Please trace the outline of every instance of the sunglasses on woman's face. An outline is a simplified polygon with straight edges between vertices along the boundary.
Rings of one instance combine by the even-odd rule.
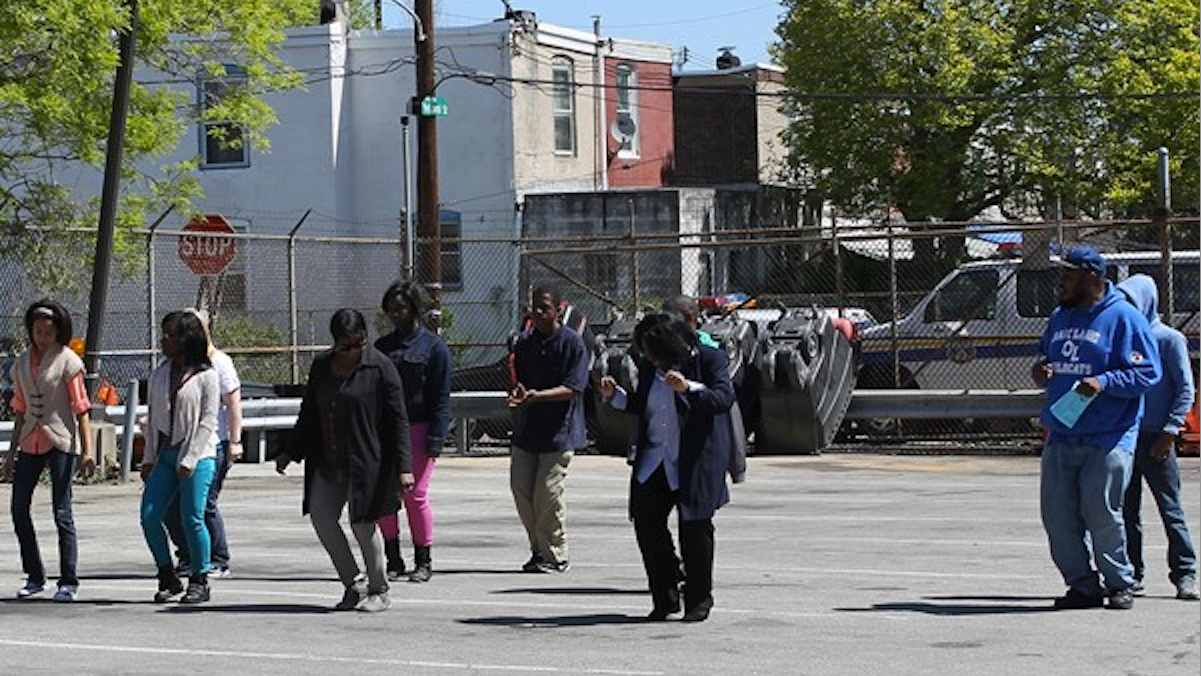
[[[365,345],[365,341],[358,341],[351,343],[335,343],[333,351],[337,353],[345,353],[357,350],[361,350]]]

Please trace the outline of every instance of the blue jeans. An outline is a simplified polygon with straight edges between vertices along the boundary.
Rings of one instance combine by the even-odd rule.
[[[215,568],[228,568],[230,558],[223,519],[218,506],[218,499],[226,476],[230,468],[227,458],[228,440],[217,444],[217,455],[215,460],[216,472],[209,490],[204,511],[204,519],[211,543],[211,563]],[[177,558],[180,564],[190,568],[190,558],[188,553],[187,542],[180,516],[177,497],[167,509],[164,521],[171,542],[176,546]]]
[[[204,512],[208,491],[217,469],[214,458],[207,458],[199,461],[190,477],[181,478],[177,475],[176,466],[179,448],[173,447],[161,450],[144,488],[141,505],[141,523],[145,539],[158,567],[171,565],[170,549],[164,523],[166,513],[172,502],[177,502],[189,550],[193,555],[191,563],[193,573],[201,574],[209,572],[211,542],[204,521]]]
[[[1081,438],[1045,446],[1042,453],[1040,495],[1042,521],[1047,534],[1052,558],[1066,584],[1080,593],[1095,597],[1129,588],[1134,584],[1133,568],[1127,556],[1122,510],[1122,501],[1133,463],[1132,453],[1123,449],[1096,447]]]
[[[1151,456],[1151,448],[1162,433],[1148,432],[1139,434],[1131,480],[1125,495],[1124,516],[1127,547],[1136,580],[1142,581],[1146,569],[1143,553],[1143,529],[1140,514],[1142,491],[1141,477],[1145,479],[1156,502],[1168,541],[1167,558],[1170,580],[1174,583],[1185,577],[1196,575],[1197,565],[1196,553],[1190,536],[1185,514],[1180,501],[1180,474],[1174,450],[1162,463]]]
[[[76,456],[56,449],[44,454],[36,455],[20,452],[14,449],[17,454],[11,494],[11,516],[19,543],[23,569],[29,581],[45,583],[46,575],[30,510],[33,492],[45,467],[50,467],[53,513],[58,536],[60,575],[58,585],[78,585],[77,570],[77,538],[72,506],[72,478],[74,473]]]

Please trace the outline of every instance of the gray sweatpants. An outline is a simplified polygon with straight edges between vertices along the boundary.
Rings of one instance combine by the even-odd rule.
[[[319,540],[327,552],[343,584],[349,587],[354,584],[360,573],[359,565],[350,549],[349,543],[340,521],[343,510],[350,502],[350,483],[329,480],[319,473],[314,477],[310,499],[310,519]],[[360,547],[367,568],[368,593],[380,593],[388,590],[383,537],[374,521],[360,523],[351,523],[351,529]]]

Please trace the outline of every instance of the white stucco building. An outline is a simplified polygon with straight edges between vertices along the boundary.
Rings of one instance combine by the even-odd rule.
[[[443,223],[444,304],[456,313],[454,332],[459,339],[500,339],[513,327],[520,304],[515,248],[509,243],[457,244],[454,239],[511,238],[520,234],[519,203],[530,193],[605,190],[614,159],[630,165],[631,151],[613,152],[611,109],[623,102],[622,115],[631,115],[633,84],[653,81],[639,72],[670,73],[671,46],[623,40],[537,22],[530,14],[480,25],[436,30],[438,93],[449,105],[449,116],[438,118],[439,184]],[[415,90],[414,39],[412,30],[354,31],[338,20],[327,25],[290,29],[278,55],[306,78],[304,88],[266,96],[280,122],[267,131],[270,150],[220,148],[199,124],[168,162],[200,156],[204,197],[196,202],[197,211],[222,214],[238,228],[254,234],[287,234],[309,209],[301,235],[398,238],[403,205],[401,119]],[[343,305],[370,306],[399,271],[399,252],[382,244],[372,247],[328,247],[304,254],[298,277],[300,302],[324,309]],[[250,316],[275,317],[287,298],[281,274],[260,274],[259,265],[279,266],[277,257],[254,245],[246,247],[239,263],[245,274],[240,301]],[[651,124],[639,131],[641,148],[655,147],[655,139],[646,137],[662,127]],[[219,84],[203,84],[209,95],[219,95]],[[648,112],[670,120],[670,108]],[[416,117],[411,120],[415,169]],[[622,83],[605,81],[622,72]],[[669,123],[662,143],[671,144]],[[180,222],[163,224],[170,230],[184,225]],[[624,100],[614,88],[626,85]]]

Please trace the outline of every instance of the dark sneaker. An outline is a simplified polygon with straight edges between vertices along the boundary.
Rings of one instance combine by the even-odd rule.
[[[1065,595],[1055,600],[1054,605],[1054,610],[1066,610],[1100,608],[1104,606],[1104,597],[1100,596],[1090,596],[1073,589],[1069,589]]]
[[[66,603],[71,603],[77,600],[78,592],[78,585],[63,584],[59,586],[53,598],[55,602]]]
[[[543,573],[564,573],[571,569],[569,561],[563,560],[565,561],[555,562],[543,561],[539,563],[536,572]]]
[[[681,605],[678,597],[674,603],[668,603],[662,606],[656,606],[646,617],[647,622],[662,622],[667,620],[669,616],[681,612]]]
[[[712,598],[708,598],[701,602],[691,609],[687,609],[681,620],[684,622],[702,622],[707,620],[714,604]]]
[[[342,598],[333,608],[336,611],[350,611],[356,609],[364,597],[354,585],[345,588]]]
[[[398,537],[390,540],[385,540],[384,545],[386,564],[387,579],[390,581],[398,581],[405,577],[407,570],[400,548],[400,541]]]
[[[1185,576],[1175,582],[1176,590],[1176,598],[1180,600],[1188,600],[1192,601],[1201,600],[1201,592],[1198,588],[1198,583],[1196,577],[1192,576]]]
[[[522,567],[522,572],[529,573],[537,573],[544,572],[540,568],[544,561],[540,555],[534,552],[526,563]]]
[[[336,611],[350,611],[356,609],[367,595],[367,588],[366,577],[361,574],[354,579],[351,585],[346,586],[342,599],[332,608]]]
[[[45,588],[45,582],[38,582],[30,580],[21,588],[17,592],[17,598],[23,600],[28,600],[42,593]]]
[[[210,600],[210,588],[205,574],[191,576],[184,596],[180,599],[179,603],[184,604],[199,604]]]
[[[428,582],[432,576],[432,568],[428,565],[418,565],[409,575],[407,579],[409,582],[418,583]]]
[[[1134,596],[1130,588],[1113,592],[1108,597],[1106,608],[1110,609],[1119,610],[1128,610],[1132,608],[1134,603]]]
[[[165,603],[180,594],[184,593],[184,588],[180,580],[171,566],[168,564],[161,567],[158,572],[158,589],[154,596],[154,603]]]
[[[1132,586],[1128,590],[1133,596],[1137,597],[1141,597],[1146,596],[1146,590],[1141,580],[1136,580]]]

